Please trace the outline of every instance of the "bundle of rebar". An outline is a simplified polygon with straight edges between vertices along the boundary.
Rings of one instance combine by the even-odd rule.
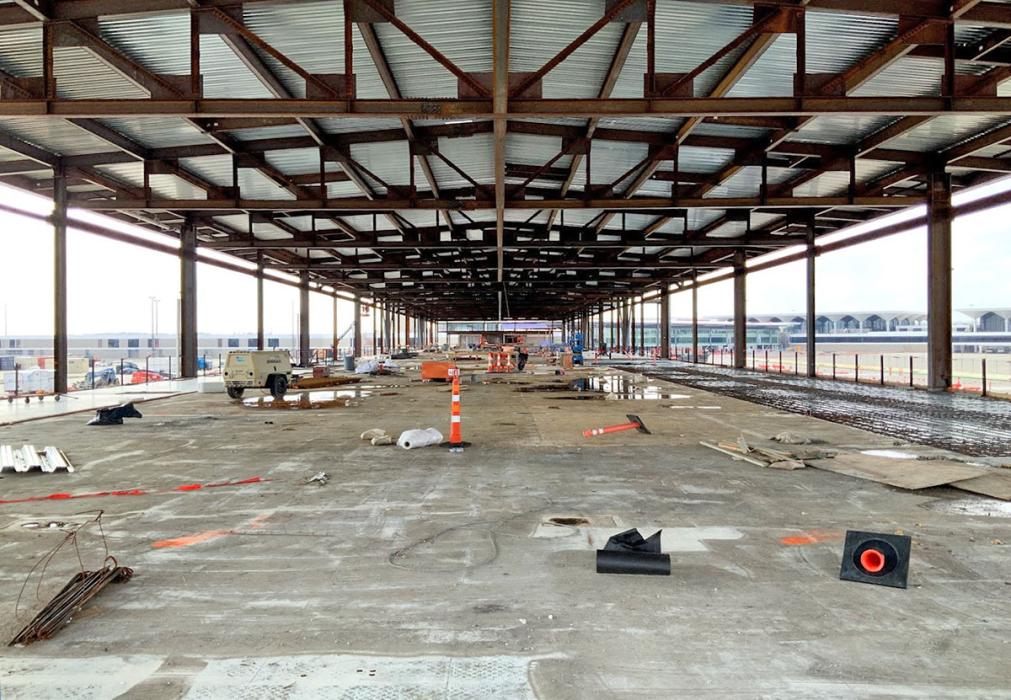
[[[69,623],[77,613],[109,583],[126,583],[133,575],[133,569],[119,566],[114,557],[110,556],[105,560],[102,568],[95,571],[83,571],[74,575],[68,583],[10,642],[9,646],[30,644],[36,641],[50,638]]]

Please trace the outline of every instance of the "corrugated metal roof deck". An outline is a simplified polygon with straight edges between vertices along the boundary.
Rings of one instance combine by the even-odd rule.
[[[179,165],[219,188],[232,185],[231,145],[255,142],[272,168],[313,188],[309,176],[319,172],[319,151],[305,127],[295,122],[246,125],[215,135],[180,117],[101,118],[100,123],[147,149],[180,150]],[[241,19],[255,33],[310,73],[340,74],[344,69],[342,1],[313,0],[304,2],[248,2]],[[751,6],[683,0],[660,0],[656,5],[656,69],[665,73],[687,73],[752,25]],[[435,0],[396,0],[396,15],[466,72],[491,71],[492,20],[490,3]],[[535,72],[606,11],[606,0],[511,0],[510,70]],[[152,73],[186,76],[190,69],[188,11],[100,17],[97,32],[104,40]],[[808,73],[840,73],[873,53],[898,33],[897,18],[810,9],[806,14]],[[67,157],[113,152],[116,161],[96,166],[98,172],[135,188],[142,187],[144,167],[140,160],[125,163],[116,145],[89,131],[87,125],[52,119],[2,118],[0,129],[27,143]],[[548,74],[542,82],[543,97],[566,99],[597,97],[626,25],[613,21]],[[458,79],[389,23],[373,25],[402,96],[455,99]],[[85,48],[59,46],[54,53],[58,96],[75,99],[138,99],[149,94]],[[598,129],[622,132],[626,140],[592,141],[592,181],[596,185],[614,182],[649,156],[649,146],[629,133],[672,134],[687,123],[684,119],[603,117]],[[729,147],[681,145],[676,167],[688,179],[700,181],[724,171],[745,148],[741,144],[779,135],[785,127],[706,122],[694,125],[691,137],[737,143]],[[474,182],[487,187],[495,182],[490,121],[468,136],[438,138],[439,152],[467,176],[434,155],[426,158],[440,190],[465,190]],[[273,95],[261,79],[219,36],[205,35],[199,40],[205,98],[267,98]],[[938,94],[944,63],[929,53],[901,56],[852,92],[856,96],[921,96]],[[781,33],[730,89],[730,97],[792,96],[796,57],[796,36]],[[880,145],[885,148],[925,153],[945,148],[1009,121],[1000,116],[948,115],[928,120]],[[522,133],[508,133],[505,160],[529,172],[543,165],[563,148],[563,139],[548,127],[584,128],[585,118],[532,119]],[[349,155],[373,175],[365,177],[377,197],[388,195],[383,183],[402,187],[410,181],[408,142],[385,139],[351,144]],[[854,145],[898,117],[833,115],[806,119],[789,140],[824,147]],[[42,76],[42,33],[39,26],[0,27],[0,70],[19,78]],[[640,29],[611,92],[615,98],[641,98],[646,67],[646,30]],[[357,98],[389,97],[358,27],[353,30]],[[762,168],[750,163],[703,190],[706,197],[755,197],[760,190]],[[326,136],[402,130],[401,119],[330,118],[312,120]],[[237,171],[243,198],[290,201],[296,196],[247,163]],[[848,190],[849,173],[829,170],[796,188],[796,196],[834,196]],[[175,176],[155,174],[149,180],[157,198],[205,199],[204,190]],[[252,51],[293,97],[305,96],[304,80],[260,47]],[[730,52],[694,80],[694,95],[707,96],[744,49]],[[669,197],[674,164],[666,159],[634,194]],[[551,172],[531,182],[532,197],[557,188],[575,159],[570,154],[556,159]],[[862,158],[857,161],[857,182],[863,184],[899,168],[899,162]],[[993,28],[957,24],[956,41],[968,48],[988,41]],[[658,217],[635,213],[608,220],[607,234],[649,225]],[[394,224],[383,215],[344,217],[358,229],[392,232]],[[575,209],[552,219],[576,227],[600,220],[600,210]],[[793,179],[802,169],[782,167],[782,158],[766,170],[770,186]],[[548,211],[508,210],[506,221],[542,223],[550,219]],[[403,211],[398,215],[411,226],[432,226],[437,218],[435,211]],[[690,210],[689,229],[694,230],[720,220],[719,210]],[[362,194],[355,183],[341,180],[326,186],[331,199]],[[991,69],[986,63],[957,62],[959,75],[978,75]],[[571,192],[586,191],[586,161],[573,171]],[[257,235],[277,239],[291,236],[276,226],[257,224]],[[466,214],[484,228],[494,221],[494,210]],[[681,232],[681,218],[673,217],[657,231],[663,234]],[[420,162],[414,161],[414,178],[421,191],[429,187]],[[716,235],[741,235],[741,223],[721,224]],[[311,217],[289,217],[296,230],[312,230]],[[442,128],[443,120],[414,121],[416,129]],[[978,153],[985,157],[1005,156],[1008,148],[996,146]],[[776,216],[755,213],[751,226],[774,221]],[[238,226],[242,217],[219,216],[219,223]],[[0,150],[0,162],[19,160],[13,151]],[[188,146],[202,147],[207,155],[188,156]],[[541,123],[551,134],[527,133]],[[1011,81],[998,88],[1001,95],[1011,94]],[[511,185],[527,179],[521,175],[508,177]],[[459,212],[452,219],[461,226],[467,219]],[[331,160],[327,172],[342,170]],[[625,191],[633,173],[616,190]]]

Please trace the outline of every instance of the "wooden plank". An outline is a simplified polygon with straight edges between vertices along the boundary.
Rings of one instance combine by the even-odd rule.
[[[987,473],[985,469],[947,460],[896,459],[856,453],[843,453],[831,459],[808,460],[807,464],[820,469],[912,490],[948,484],[957,481],[972,480]]]
[[[959,489],[1004,500],[1011,500],[1011,473],[989,472],[981,476],[961,481],[952,482],[951,485]]]

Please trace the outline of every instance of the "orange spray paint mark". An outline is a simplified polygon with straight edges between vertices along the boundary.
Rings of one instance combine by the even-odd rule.
[[[231,530],[211,530],[191,535],[157,541],[151,545],[155,548],[174,548],[190,546],[222,537],[231,534]]]
[[[782,537],[780,541],[782,545],[793,546],[798,546],[842,540],[843,532],[831,530],[829,531],[816,530],[814,531],[809,531],[801,535]]]
[[[236,530],[211,530],[200,533],[163,540],[153,543],[152,547],[157,549],[168,548],[176,548],[185,547],[209,541],[231,535],[236,534]],[[265,523],[271,516],[271,513],[258,515],[250,521],[246,526],[247,529],[261,529]]]

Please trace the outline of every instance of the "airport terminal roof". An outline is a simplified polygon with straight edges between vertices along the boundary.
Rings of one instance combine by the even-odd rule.
[[[239,3],[228,0],[5,0],[0,9],[0,181],[51,195],[57,174],[65,178],[73,207],[99,211],[177,236],[183,226],[195,226],[199,244],[288,274],[307,275],[314,287],[377,298],[435,319],[466,318],[561,316],[599,303],[663,287],[762,253],[926,201],[929,182],[948,173],[956,191],[1011,171],[1011,4],[996,1],[722,0],[409,0],[273,0]]]

